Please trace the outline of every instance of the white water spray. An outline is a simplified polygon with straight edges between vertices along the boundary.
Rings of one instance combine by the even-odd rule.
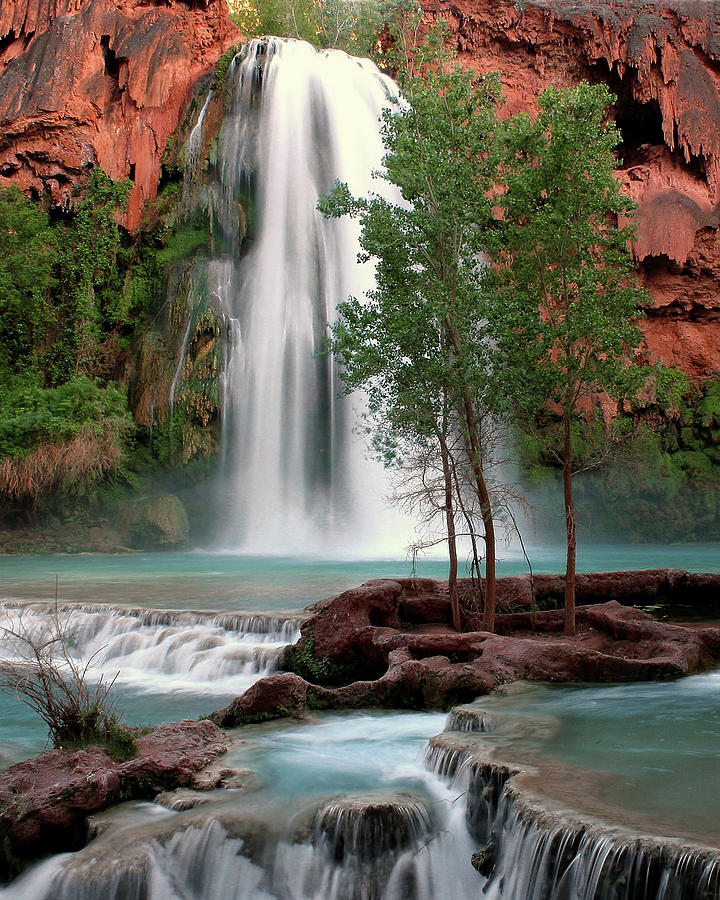
[[[347,182],[354,195],[388,191],[388,185],[371,179],[384,154],[380,131],[382,110],[393,103],[397,87],[372,64],[337,51],[319,52],[304,42],[273,38],[252,41],[228,71],[229,111],[217,146],[221,182],[217,203],[229,255],[210,264],[210,286],[221,299],[229,326],[224,395],[222,501],[226,508],[220,543],[225,548],[254,554],[395,555],[409,540],[410,524],[388,512],[384,504],[385,480],[381,467],[366,460],[365,440],[352,431],[357,420],[352,402],[339,397],[342,387],[331,359],[321,354],[327,323],[335,318],[336,305],[351,295],[361,297],[372,285],[372,267],[358,264],[358,224],[348,220],[326,220],[315,207],[337,179]],[[240,261],[238,232],[249,231]],[[249,209],[249,222],[244,222],[242,209]]]

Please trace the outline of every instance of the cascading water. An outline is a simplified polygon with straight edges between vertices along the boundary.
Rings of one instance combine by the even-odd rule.
[[[275,730],[242,731],[242,740],[224,761],[231,766],[252,764],[265,788],[258,794],[228,789],[203,794],[203,805],[182,813],[145,803],[99,823],[95,839],[83,850],[49,859],[0,892],[1,900],[99,900],[106,897],[172,900],[190,897],[219,900],[434,900],[483,896],[495,900],[718,900],[720,896],[720,851],[676,839],[645,837],[627,827],[613,827],[566,811],[549,812],[528,787],[526,770],[487,760],[486,732],[446,732],[433,738],[422,768],[411,760],[426,730],[441,727],[440,716],[425,714],[331,716],[313,725],[288,725]]]
[[[12,638],[16,633],[38,644],[62,632],[73,656],[79,661],[92,661],[88,676],[115,679],[118,685],[133,685],[147,691],[202,691],[208,695],[234,695],[249,687],[252,682],[274,670],[284,645],[294,641],[299,634],[296,620],[225,614],[156,611],[98,605],[70,605],[2,603],[0,609],[0,659],[21,660],[29,647],[27,642]]]
[[[372,268],[358,263],[358,228],[351,220],[327,220],[315,209],[319,199],[340,178],[356,196],[381,191],[384,182],[371,180],[383,157],[380,123],[383,109],[393,103],[397,87],[368,60],[355,59],[339,51],[318,52],[304,42],[272,38],[252,41],[230,67],[227,78],[229,109],[217,144],[220,184],[216,186],[216,217],[224,233],[226,255],[210,261],[210,288],[220,299],[226,317],[228,346],[225,373],[221,499],[225,510],[219,542],[225,548],[267,555],[327,554],[384,555],[398,551],[407,541],[401,536],[388,545],[379,519],[393,532],[399,525],[381,513],[384,478],[379,466],[366,460],[364,441],[352,432],[356,419],[351,402],[338,396],[342,388],[331,358],[321,355],[327,322],[334,320],[336,304],[351,295],[360,296],[372,286]]]

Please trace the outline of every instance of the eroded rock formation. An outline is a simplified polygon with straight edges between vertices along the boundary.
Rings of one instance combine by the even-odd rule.
[[[680,593],[718,592],[720,575],[699,575],[671,570],[583,575],[578,583],[578,599],[592,604],[577,607],[578,635],[572,639],[562,634],[564,610],[507,613],[497,616],[497,635],[482,631],[469,615],[465,632],[452,630],[446,585],[427,579],[377,579],[314,606],[301,626],[301,639],[285,655],[286,672],[263,678],[231,703],[211,716],[223,728],[301,712],[309,708],[448,708],[488,693],[501,684],[522,679],[553,681],[624,681],[673,678],[707,669],[720,661],[720,628],[683,626],[656,622],[650,615],[617,602],[626,583],[628,600],[638,594],[647,598]],[[530,609],[529,578],[498,579],[498,603],[500,609]],[[544,576],[536,590],[535,601],[547,596],[548,588],[563,588],[561,576]]]
[[[720,128],[720,6],[700,0],[606,0],[602,3],[549,0],[421,0],[430,17],[442,15],[449,21],[462,60],[482,72],[500,69],[507,99],[507,114],[533,109],[538,95],[548,85],[573,85],[582,80],[605,81],[617,96],[616,119],[623,135],[621,176],[627,190],[639,203],[634,250],[643,280],[655,302],[641,326],[652,355],[702,378],[720,373]]]
[[[49,194],[53,205],[65,207],[72,203],[72,186],[82,180],[92,166],[99,164],[112,179],[132,178],[133,184],[128,213],[128,227],[137,226],[144,202],[156,195],[161,160],[170,135],[177,129],[194,81],[212,68],[220,55],[239,35],[227,16],[226,0],[121,0],[112,4],[102,0],[4,0],[0,6],[0,184],[17,183],[24,189]]]
[[[147,735],[137,740],[137,753],[133,758],[120,763],[113,759],[108,749],[96,746],[77,751],[49,750],[32,759],[15,764],[0,775],[0,882],[16,874],[23,862],[49,853],[76,849],[84,844],[86,837],[85,821],[87,816],[121,800],[153,797],[162,791],[181,786],[212,786],[197,776],[205,766],[228,749],[227,738],[209,721],[160,724]]]

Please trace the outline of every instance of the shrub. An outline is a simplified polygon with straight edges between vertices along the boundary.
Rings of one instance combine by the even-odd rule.
[[[102,677],[92,682],[89,676],[94,657],[83,663],[70,653],[72,640],[67,628],[56,610],[47,626],[36,632],[27,627],[21,613],[15,626],[0,626],[0,644],[10,645],[14,657],[0,661],[0,691],[13,695],[39,715],[48,727],[50,740],[55,748],[73,748],[98,744],[108,746],[114,755],[124,758],[131,756],[135,749],[135,733],[120,722],[111,693],[115,678],[109,681]]]

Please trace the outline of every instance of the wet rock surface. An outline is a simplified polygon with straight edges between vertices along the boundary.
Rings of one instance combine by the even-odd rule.
[[[78,849],[86,841],[86,817],[122,800],[154,797],[158,793],[181,786],[193,787],[202,769],[229,748],[226,736],[210,721],[159,724],[148,735],[137,739],[137,756],[123,762],[115,761],[106,747],[90,747],[79,751],[49,750],[32,759],[16,764],[0,774],[0,882],[14,875],[25,861],[50,853]]]
[[[227,706],[212,714],[213,721],[225,727],[318,709],[378,707],[428,709],[449,708],[486,694],[502,684],[519,680],[572,681],[623,681],[674,678],[711,668],[720,658],[720,627],[676,625],[656,621],[648,614],[613,600],[577,607],[577,634],[573,639],[562,634],[564,610],[500,614],[497,619],[497,635],[474,629],[459,634],[450,627],[445,584],[427,579],[374,580],[312,607],[301,628],[301,637],[286,660],[303,659],[307,678],[286,671],[262,679]],[[674,592],[720,592],[720,575],[697,575],[676,570],[648,570],[643,572],[584,574],[579,582],[580,602],[623,596],[623,584],[628,599],[661,594],[672,598]],[[530,604],[530,595],[522,578],[507,578],[498,582],[499,608],[508,609]],[[561,576],[544,576],[545,589],[562,592]],[[367,679],[368,659],[380,675]],[[478,614],[467,616],[468,627],[473,628]],[[308,680],[314,671],[320,684]]]

